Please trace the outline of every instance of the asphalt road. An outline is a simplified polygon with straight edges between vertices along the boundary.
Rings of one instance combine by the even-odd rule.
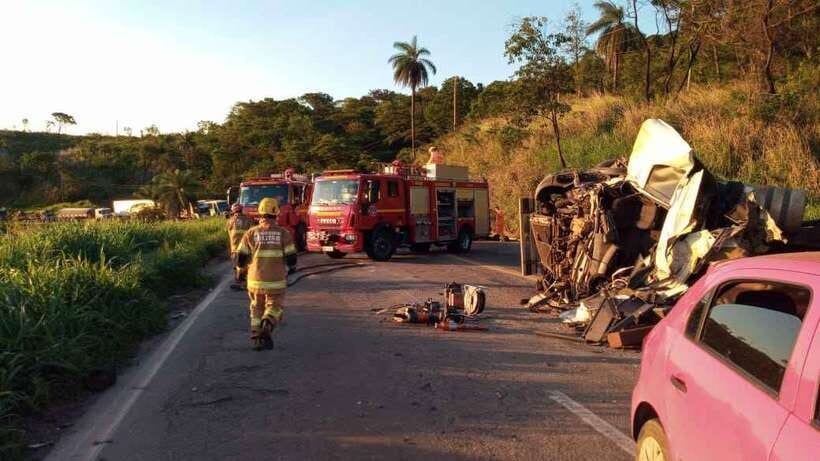
[[[517,243],[480,242],[469,256],[457,257],[441,253],[420,256],[402,255],[384,264],[356,258],[368,266],[306,278],[289,290],[286,303],[286,324],[275,333],[275,351],[255,352],[248,347],[246,294],[224,289],[225,282],[192,315],[96,402],[52,450],[49,459],[164,460],[201,459],[356,459],[472,459],[627,460],[629,456],[629,397],[638,369],[639,354],[598,348],[533,335],[534,330],[564,331],[554,318],[527,312],[517,302],[532,293],[532,282],[517,276]],[[487,332],[445,332],[422,326],[393,324],[389,314],[377,315],[371,309],[439,297],[445,281],[479,284],[488,289]],[[320,254],[301,258],[302,265],[332,262]]]

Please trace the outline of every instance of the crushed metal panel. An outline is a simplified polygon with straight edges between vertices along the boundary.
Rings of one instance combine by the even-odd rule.
[[[661,281],[672,275],[670,250],[669,246],[673,239],[683,234],[691,231],[694,221],[694,213],[705,171],[699,171],[692,176],[689,181],[677,188],[672,197],[671,204],[662,228],[655,254],[655,262],[657,278]]]
[[[680,135],[675,129],[660,119],[648,119],[642,124],[631,153],[627,168],[627,179],[641,191],[666,207],[670,206],[673,194],[680,181],[687,176],[694,166],[695,162],[691,147]]]
[[[716,241],[715,237],[709,230],[702,230],[698,232],[693,232],[676,242],[673,246],[670,252],[670,267],[673,277],[680,281],[685,282],[695,271],[699,265],[700,261],[710,252]]]

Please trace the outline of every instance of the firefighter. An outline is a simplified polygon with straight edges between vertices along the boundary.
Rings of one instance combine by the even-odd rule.
[[[234,261],[234,275],[236,283],[230,286],[236,290],[244,289],[244,283],[246,276],[246,271],[238,266],[237,259],[237,251],[243,236],[254,224],[252,219],[242,214],[242,207],[239,203],[231,206],[231,215],[227,225],[227,229],[229,238],[229,245],[231,260]]]
[[[272,349],[273,345],[271,334],[278,323],[283,319],[283,302],[287,284],[287,275],[295,268],[297,251],[290,232],[276,224],[276,216],[279,211],[278,201],[272,198],[265,198],[259,204],[258,211],[261,217],[260,223],[246,232],[238,248],[238,260],[241,267],[248,266],[247,279],[247,289],[250,299],[250,310],[251,340],[255,350]]]
[[[503,210],[496,206],[493,210],[495,214],[495,227],[494,231],[500,241],[506,241],[505,228],[505,219]]]

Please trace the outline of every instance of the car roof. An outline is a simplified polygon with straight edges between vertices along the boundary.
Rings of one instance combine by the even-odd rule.
[[[820,275],[820,251],[814,252],[804,252],[782,253],[720,261],[716,265],[720,270],[755,269],[773,269],[807,273],[816,275]]]

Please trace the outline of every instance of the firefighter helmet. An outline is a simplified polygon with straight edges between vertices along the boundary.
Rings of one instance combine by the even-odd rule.
[[[279,205],[277,199],[267,197],[262,199],[259,205],[258,210],[259,215],[278,215],[279,211]]]

